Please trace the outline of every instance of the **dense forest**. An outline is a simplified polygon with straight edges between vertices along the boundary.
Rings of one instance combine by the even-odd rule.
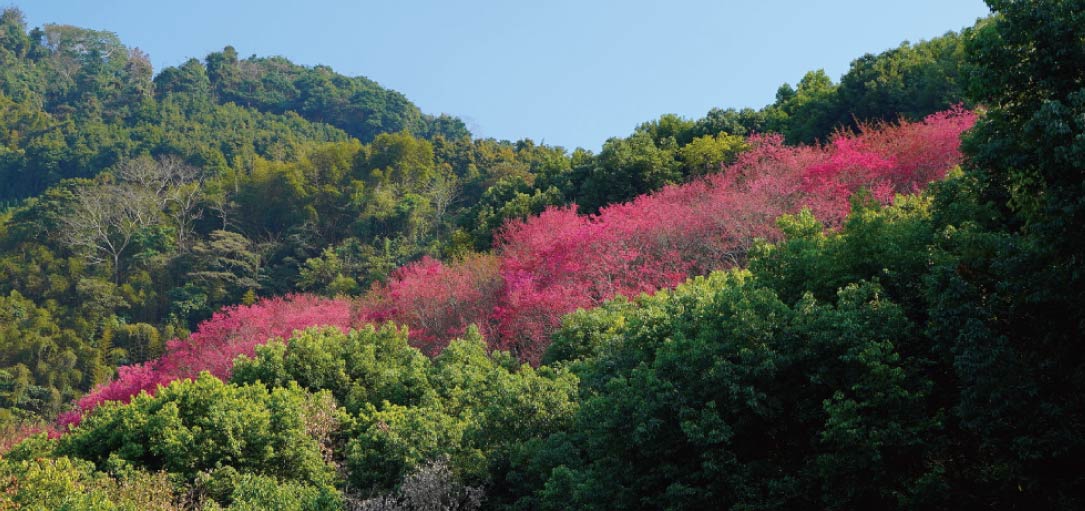
[[[1084,246],[1077,226],[1085,223],[1085,0],[987,0],[993,14],[958,33],[859,57],[838,81],[817,70],[777,89],[775,102],[760,109],[714,109],[698,120],[663,114],[592,151],[474,137],[455,116],[425,114],[407,98],[372,81],[275,57],[240,57],[233,47],[154,73],[147,55],[110,33],[57,24],[31,29],[14,7],[0,17],[0,509],[412,510],[431,509],[1079,509],[1085,478]]]

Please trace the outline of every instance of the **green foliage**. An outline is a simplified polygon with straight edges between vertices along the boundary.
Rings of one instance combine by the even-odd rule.
[[[63,457],[52,459],[42,459],[14,461],[6,459],[0,461],[0,478],[5,482],[0,494],[0,509],[23,509],[47,511],[103,511],[174,510],[172,488],[162,475],[143,472],[134,472],[115,479],[94,471],[92,463]]]
[[[402,94],[381,87],[375,82],[364,77],[347,77],[336,73],[326,66],[306,67],[294,64],[282,57],[259,58],[254,56],[241,60],[233,47],[227,46],[222,51],[209,54],[205,60],[211,96],[216,102],[236,104],[278,114],[296,112],[310,121],[330,124],[365,142],[374,140],[378,134],[405,131],[418,136],[443,136],[455,139],[469,134],[461,120],[445,115],[436,117],[425,115]]]
[[[782,115],[782,119],[777,122],[781,125],[775,129],[786,134],[789,141],[802,142],[825,141],[826,135],[831,133],[837,120],[835,114],[835,95],[837,88],[825,72],[821,69],[807,73],[799,82],[796,88],[792,89],[790,85],[784,84],[778,90],[774,106]]]
[[[125,158],[145,154],[179,154],[192,163],[222,172],[237,156],[249,161],[255,155],[281,160],[298,156],[301,144],[316,141],[341,141],[353,136],[368,143],[382,133],[405,131],[418,136],[442,136],[456,141],[470,136],[460,119],[424,115],[403,96],[363,77],[347,78],[325,67],[305,68],[279,57],[239,59],[232,48],[208,55],[204,64],[193,58],[178,67],[165,68],[153,79],[148,55],[124,46],[115,34],[62,25],[48,25],[29,34],[21,13],[14,8],[5,10],[3,25],[4,41],[0,53],[0,119],[5,121],[0,137],[0,199],[29,197],[64,178],[89,177]]]
[[[862,123],[892,122],[902,117],[914,121],[961,103],[971,104],[965,91],[964,77],[967,67],[962,36],[952,31],[942,36],[914,44],[905,42],[898,47],[876,55],[868,54],[853,61],[837,85],[821,70],[808,72],[794,89],[786,83],[778,90],[775,102],[760,112],[760,119],[745,122],[746,127],[759,124],[768,130],[783,133],[790,142],[825,142],[836,129],[856,130]]]
[[[124,361],[128,363],[140,363],[157,358],[164,352],[165,343],[159,331],[151,325],[143,323],[119,326],[113,334],[112,340],[115,348],[123,350]]]
[[[510,178],[503,178],[484,192],[475,206],[465,214],[467,221],[475,227],[471,233],[477,241],[473,247],[482,250],[492,245],[493,238],[492,234],[500,229],[506,223],[513,220],[523,220],[543,212],[546,207],[562,205],[564,201],[564,194],[554,186],[541,190],[528,184],[524,178],[518,176]]]
[[[637,307],[624,297],[620,296],[590,310],[579,310],[565,316],[560,329],[552,335],[552,341],[542,359],[542,365],[553,365],[561,363],[580,361],[593,358],[619,342],[626,330],[626,316]]]
[[[22,420],[33,420],[35,416],[46,416],[60,412],[66,401],[72,399],[103,376],[106,369],[93,350],[81,344],[73,332],[59,328],[48,310],[39,307],[16,291],[12,291],[6,296],[0,295],[0,382],[0,426],[6,426]]]
[[[428,372],[430,362],[423,354],[407,345],[405,333],[389,325],[377,329],[370,327],[345,334],[334,328],[312,329],[297,334],[287,342],[273,341],[257,347],[255,358],[239,357],[235,364],[231,382],[238,384],[252,384],[260,382],[273,387],[285,387],[292,381],[309,390],[328,390],[352,414],[358,413],[369,403],[382,407],[385,403],[404,406],[420,406],[435,399]]]
[[[1001,13],[966,35],[978,100],[994,105],[969,139],[970,165],[935,188],[932,197],[900,198],[889,208],[858,200],[841,232],[827,232],[808,212],[779,220],[786,240],[776,245],[761,244],[751,255],[752,280],[737,275],[694,282],[669,293],[571,316],[556,337],[549,360],[568,360],[582,379],[580,410],[573,430],[524,444],[508,480],[522,490],[517,506],[542,508],[887,508],[1076,508],[1083,469],[1080,463],[1081,329],[1080,238],[1068,227],[1077,221],[1081,179],[1077,173],[1075,99],[1080,83],[1080,44],[1079,2],[991,2]],[[797,92],[783,89],[781,102],[802,103]]]
[[[199,242],[192,248],[193,268],[186,277],[197,283],[201,284],[200,288],[208,295],[213,304],[236,303],[242,293],[262,287],[258,280],[260,273],[260,255],[252,250],[252,242],[243,235],[235,232],[217,230],[211,232],[206,242]]]
[[[408,193],[417,192],[434,179],[435,166],[433,148],[429,142],[418,139],[405,132],[395,134],[382,134],[375,139],[368,152],[368,156],[358,170],[369,179],[368,183],[372,186],[389,186],[395,188],[398,193]]]
[[[841,107],[836,121],[854,128],[854,120],[869,121],[894,121],[900,116],[916,121],[932,113],[945,110],[967,99],[964,89],[964,74],[967,67],[961,35],[949,32],[942,36],[914,44],[903,43],[898,47],[876,55],[868,54],[852,62],[850,69],[841,79],[836,94]]]
[[[224,510],[233,511],[333,511],[343,509],[342,498],[335,489],[327,486],[316,486],[287,481],[280,481],[272,477],[250,474],[238,475],[227,500],[231,503]]]
[[[823,226],[807,211],[779,218],[778,224],[786,240],[775,245],[760,242],[751,255],[750,270],[767,286],[775,290],[784,302],[793,303],[809,291],[820,300],[830,300],[840,288],[851,282],[877,281],[894,301],[902,305],[910,318],[921,322],[926,314],[924,277],[929,270],[928,248],[936,241],[930,213],[931,198],[923,196],[899,196],[892,206],[883,207],[860,194],[852,200],[852,210],[841,232],[827,234]]]
[[[350,483],[365,492],[390,489],[419,465],[447,456],[454,474],[469,481],[486,482],[507,466],[508,452],[521,441],[541,437],[565,428],[575,408],[576,378],[565,370],[519,366],[505,353],[486,354],[485,344],[473,330],[465,340],[455,341],[433,361],[406,344],[406,332],[387,325],[378,330],[371,327],[345,334],[336,329],[312,329],[295,336],[285,343],[273,342],[257,349],[256,358],[239,357],[232,379],[235,383],[262,382],[269,385],[299,385],[311,391],[327,390],[344,404],[347,410],[357,415],[355,425],[344,448],[345,465],[350,469]]]
[[[130,465],[151,470],[164,470],[191,481],[201,472],[225,466],[278,478],[318,484],[332,482],[332,469],[324,462],[318,441],[307,433],[305,412],[307,399],[313,399],[297,387],[269,389],[262,386],[231,386],[203,372],[197,380],[181,380],[159,389],[155,396],[139,395],[129,404],[110,403],[99,407],[84,419],[80,425],[62,438],[58,452],[92,461],[101,469]]]
[[[679,149],[678,154],[683,163],[684,175],[693,176],[703,175],[720,171],[722,166],[732,162],[737,154],[742,152],[747,148],[744,137],[735,134],[719,133],[714,136],[708,135],[698,137]]]
[[[679,165],[673,153],[678,149],[675,139],[669,136],[657,143],[647,131],[640,131],[625,139],[612,138],[605,143],[594,165],[587,170],[587,175],[579,192],[578,204],[588,211],[595,211],[603,205],[630,200],[637,195],[658,189],[667,184],[678,182],[681,176]]]
[[[632,305],[601,310],[594,337],[605,343],[591,359],[576,366],[583,380],[581,408],[571,432],[541,445],[537,456],[549,456],[544,450],[571,444],[580,455],[551,464],[528,463],[550,474],[543,488],[525,501],[550,509],[564,502],[579,508],[677,508],[882,507],[908,500],[935,467],[925,465],[925,439],[938,424],[924,414],[923,401],[931,386],[920,371],[925,362],[908,347],[913,327],[898,307],[883,298],[881,288],[868,282],[843,288],[832,303],[821,303],[808,294],[790,307],[742,272],[697,278],[671,292],[637,299]],[[585,320],[566,322],[564,336],[583,336]]]
[[[965,46],[972,66],[967,85],[975,100],[990,107],[963,144],[970,158],[962,176],[942,189],[936,200],[939,240],[930,277],[931,331],[940,353],[951,363],[959,384],[960,425],[982,461],[966,475],[970,483],[1010,505],[1071,508],[1083,505],[1077,490],[1085,479],[1081,455],[1085,450],[1080,433],[1085,422],[1082,387],[1085,371],[1080,343],[1085,322],[1085,284],[1080,267],[1085,251],[1078,227],[1084,220],[1082,159],[1085,105],[1082,87],[1085,52],[1083,48],[1082,1],[1023,2],[988,1],[997,14],[970,31]]]
[[[346,455],[348,466],[351,471],[351,482],[357,486],[371,491],[391,488],[416,465],[440,456],[446,456],[463,448],[466,423],[433,407],[404,407],[396,405],[390,405],[382,410],[372,410],[362,413],[360,420],[363,424],[347,446]],[[473,453],[467,452],[459,455],[454,463],[459,469],[478,471],[483,460]],[[478,476],[476,472],[467,475]]]
[[[298,283],[300,290],[323,291],[332,296],[348,294],[353,295],[358,294],[360,287],[357,281],[353,278],[343,274],[347,270],[347,265],[340,257],[339,252],[331,247],[327,247],[322,251],[321,256],[308,259],[300,270]]]

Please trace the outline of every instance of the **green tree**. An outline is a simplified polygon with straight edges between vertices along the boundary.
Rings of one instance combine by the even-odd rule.
[[[868,283],[846,286],[831,303],[820,303],[808,294],[790,308],[742,272],[698,278],[672,291],[638,299],[634,306],[604,310],[592,338],[602,343],[599,354],[578,365],[583,400],[572,431],[551,438],[541,449],[561,449],[569,441],[581,454],[557,461],[542,450],[534,455],[553,460],[535,465],[549,475],[544,487],[522,501],[524,505],[643,509],[676,508],[884,507],[922,498],[938,468],[926,462],[927,440],[938,427],[925,413],[923,400],[931,385],[919,374],[925,359],[909,353],[910,331],[914,328],[898,307],[882,298],[880,288]],[[583,333],[584,320],[564,326]]]
[[[333,471],[324,461],[318,440],[307,433],[306,402],[314,398],[296,387],[269,390],[262,386],[233,386],[203,372],[196,380],[180,380],[158,390],[155,396],[140,394],[128,404],[106,403],[84,418],[78,427],[62,437],[57,452],[92,461],[100,468],[126,463],[152,470],[165,470],[193,482],[198,473],[228,465],[236,469],[287,480],[319,484],[332,482]]]
[[[678,182],[681,176],[678,163],[673,156],[678,144],[670,136],[662,140],[662,146],[658,146],[650,133],[646,131],[639,131],[626,139],[612,138],[605,143],[602,150],[586,170],[586,177],[579,191],[578,203],[588,212],[594,212],[604,205],[628,200],[640,194],[656,190],[667,184]]]
[[[958,409],[961,426],[974,446],[978,463],[964,476],[980,495],[991,495],[979,502],[1021,507],[1073,508],[1082,505],[1076,491],[1085,476],[1081,455],[1085,448],[1080,432],[1085,421],[1082,393],[1085,371],[1080,344],[1085,323],[1085,284],[1080,267],[1085,248],[1077,227],[1085,218],[1082,186],[1085,167],[1078,155],[1085,147],[1085,113],[1083,25],[1081,18],[1085,3],[1075,0],[1020,2],[993,0],[988,3],[996,14],[969,33],[965,45],[972,70],[967,85],[976,102],[989,107],[963,145],[969,157],[962,178],[946,184],[937,199],[935,217],[940,239],[930,282],[931,331],[943,356],[951,361],[960,386]]]
[[[696,176],[719,172],[724,164],[732,163],[736,156],[747,148],[744,137],[736,135],[729,135],[721,133],[714,136],[707,135],[695,138],[689,143],[678,150],[678,155],[682,162],[684,174],[688,176]]]
[[[795,89],[786,84],[780,87],[773,108],[783,114],[783,123],[770,124],[770,129],[777,130],[785,134],[789,142],[811,143],[819,140],[824,142],[827,135],[833,130],[836,119],[836,94],[837,87],[823,69],[809,72],[801,79]]]
[[[417,192],[430,183],[436,176],[433,148],[431,143],[425,140],[416,138],[405,132],[390,134],[381,134],[372,142],[367,156],[360,169],[364,178],[374,186],[389,186],[401,194]]]
[[[0,460],[0,476],[4,478],[3,488],[0,492],[0,507],[7,509],[56,510],[85,510],[132,511],[152,509],[165,511],[175,509],[173,501],[176,497],[168,480],[161,474],[149,474],[145,472],[134,472],[117,479],[113,479],[102,473],[94,471],[93,464],[80,460],[63,457],[53,459],[13,460],[8,459]]]
[[[207,242],[199,242],[192,249],[194,262],[188,276],[194,283],[198,283],[201,289],[213,303],[233,302],[249,289],[260,289],[261,260],[260,255],[253,250],[252,242],[239,233],[219,230],[211,232]]]
[[[255,358],[241,357],[236,361],[231,381],[240,384],[262,382],[270,386],[286,386],[292,381],[310,390],[328,390],[350,413],[358,413],[367,402],[377,406],[389,405],[416,406],[430,402],[435,398],[427,371],[429,363],[425,356],[407,345],[405,333],[392,326],[379,328],[369,327],[345,334],[333,328],[313,328],[294,336],[286,343],[274,341],[257,348]]]
[[[273,386],[296,384],[313,391],[328,390],[357,418],[343,452],[353,486],[363,491],[389,490],[418,466],[446,457],[455,476],[476,483],[485,482],[507,470],[510,453],[520,441],[540,438],[565,428],[575,409],[576,378],[566,371],[519,366],[507,353],[487,354],[485,344],[474,329],[464,339],[455,341],[434,360],[407,345],[406,332],[389,325],[345,333],[333,328],[313,329],[297,334],[285,343],[273,342],[257,349],[256,358],[238,357],[232,381],[238,383],[261,382]]]

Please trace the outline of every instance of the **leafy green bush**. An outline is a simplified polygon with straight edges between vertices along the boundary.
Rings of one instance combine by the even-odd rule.
[[[100,406],[60,440],[58,452],[94,462],[100,469],[128,465],[154,470],[164,470],[191,482],[199,472],[227,466],[245,471],[290,480],[319,484],[332,482],[334,475],[331,467],[324,461],[318,441],[307,432],[306,403],[312,397],[298,387],[268,389],[259,385],[239,386],[229,385],[203,372],[196,380],[179,380],[159,389],[155,396],[140,394],[128,404],[113,402]]]

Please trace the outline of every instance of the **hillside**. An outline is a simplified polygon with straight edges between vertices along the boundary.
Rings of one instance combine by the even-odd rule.
[[[6,128],[0,137],[0,203],[37,195],[63,179],[95,176],[98,172],[141,154],[178,156],[214,175],[256,156],[278,160],[297,159],[303,145],[313,142],[346,141],[350,136],[369,143],[380,133],[408,132],[420,137],[444,136],[455,139],[469,135],[462,122],[449,116],[427,116],[402,95],[363,77],[347,78],[325,67],[306,68],[280,57],[239,59],[232,47],[154,74],[147,54],[125,46],[116,34],[63,25],[49,25],[28,30],[18,10],[10,7],[0,18],[0,67],[0,116]]]
[[[425,116],[404,97],[370,82],[274,57],[240,59],[231,47],[153,76],[144,56],[111,34],[55,25],[28,30],[15,8],[0,17],[2,177],[18,185],[0,221],[0,507],[56,509],[948,509],[1079,509],[1085,480],[1082,245],[1082,71],[1085,67],[1081,0],[989,1],[993,15],[967,30],[857,59],[838,83],[816,70],[760,110],[713,110],[699,120],[664,115],[592,151],[473,138],[456,118]]]
[[[902,118],[914,122],[959,103],[960,36],[954,34],[858,59],[839,85],[828,83],[815,100],[806,97],[807,85],[759,111],[714,110],[698,121],[667,114],[638,126],[629,137],[610,139],[598,154],[536,144],[471,138],[454,119],[426,117],[398,93],[379,89],[368,79],[344,77],[325,67],[305,68],[278,57],[241,59],[230,48],[152,75],[146,56],[125,46],[115,34],[64,26],[27,29],[18,11],[10,8],[2,16],[6,41],[0,48],[5,63],[0,104],[7,105],[0,179],[9,198],[30,196],[0,213],[0,295],[7,304],[28,310],[35,321],[9,322],[0,364],[0,422],[11,424],[55,416],[86,391],[111,379],[117,366],[142,363],[158,357],[171,339],[181,338],[221,308],[290,293],[361,296],[374,285],[383,286],[397,269],[423,258],[482,260],[470,254],[490,251],[504,223],[574,204],[585,214],[718,171],[748,149],[748,136],[772,130],[799,139],[796,128],[817,111],[826,114],[813,137],[828,141],[841,112],[861,103],[873,122]],[[859,76],[879,76],[867,90],[852,83]],[[454,333],[442,330],[434,334],[445,343]],[[536,361],[541,352],[536,348],[523,356]],[[932,93],[921,97],[907,92],[919,88]],[[395,316],[406,322],[409,310]]]
[[[676,286],[692,276],[746,265],[749,253],[759,243],[781,239],[775,220],[784,215],[811,212],[831,227],[838,227],[848,215],[849,203],[891,204],[896,194],[921,192],[931,181],[940,179],[960,162],[959,136],[976,121],[971,112],[956,110],[929,116],[925,121],[870,129],[860,135],[841,135],[825,147],[785,147],[779,137],[751,138],[751,149],[720,172],[684,185],[674,185],[628,203],[606,206],[597,216],[579,216],[573,207],[548,209],[538,216],[509,224],[501,231],[494,255],[475,255],[444,264],[428,257],[394,271],[385,285],[374,287],[352,305],[344,299],[328,300],[303,295],[257,302],[250,306],[227,310],[201,325],[187,340],[169,342],[164,356],[141,365],[120,367],[119,378],[79,400],[79,413],[66,415],[61,426],[78,422],[80,415],[107,401],[127,401],[133,396],[181,378],[195,378],[201,370],[223,379],[230,377],[232,361],[239,355],[252,356],[256,346],[273,337],[287,338],[292,331],[313,325],[334,326],[342,330],[390,321],[408,327],[412,344],[431,356],[439,354],[453,339],[463,336],[472,325],[480,330],[490,349],[507,351],[520,360],[538,366],[564,314],[599,306],[619,295],[632,297]]]

